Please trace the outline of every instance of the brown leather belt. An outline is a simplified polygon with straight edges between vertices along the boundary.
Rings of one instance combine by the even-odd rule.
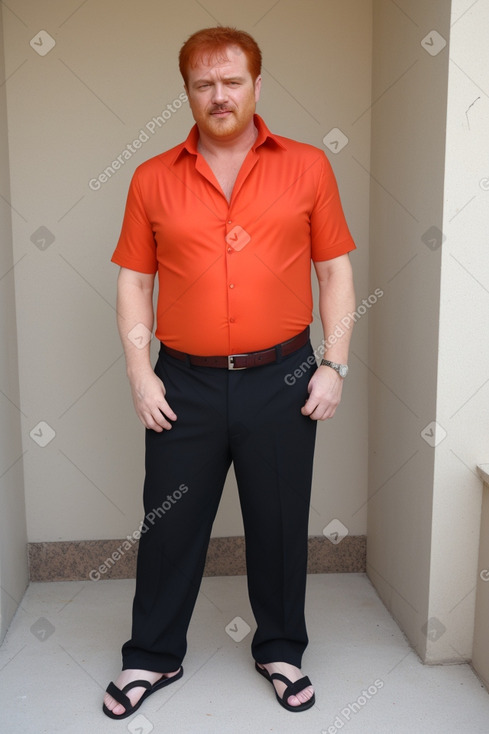
[[[278,355],[286,356],[296,351],[306,344],[309,338],[309,326],[304,331],[292,338],[282,343],[268,349],[245,354],[237,354],[226,356],[202,356],[192,355],[170,348],[161,342],[161,347],[164,352],[173,357],[182,361],[186,361],[195,366],[222,368],[230,370],[239,370],[259,366],[263,366],[277,361]]]

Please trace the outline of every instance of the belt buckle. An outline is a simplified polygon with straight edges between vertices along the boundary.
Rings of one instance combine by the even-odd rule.
[[[233,354],[235,355],[231,355],[227,356],[228,364],[227,370],[236,371],[240,370],[247,369],[246,367],[241,367],[239,368],[234,366],[234,362],[232,361],[236,358],[234,357],[244,356],[248,356],[245,354]]]

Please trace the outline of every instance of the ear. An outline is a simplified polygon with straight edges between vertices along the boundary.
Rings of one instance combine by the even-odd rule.
[[[256,79],[254,84],[255,98],[255,102],[258,102],[260,95],[261,86],[262,78],[260,74]]]

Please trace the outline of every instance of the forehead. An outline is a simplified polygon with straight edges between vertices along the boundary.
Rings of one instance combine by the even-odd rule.
[[[215,78],[230,74],[249,75],[247,58],[242,49],[237,46],[231,46],[211,52],[203,52],[201,56],[197,57],[189,70],[189,80],[207,77]]]

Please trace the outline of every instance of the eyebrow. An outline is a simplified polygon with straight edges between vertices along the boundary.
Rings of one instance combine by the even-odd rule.
[[[220,78],[220,81],[237,81],[241,82],[245,81],[245,78],[241,76],[234,76],[230,75],[232,76],[224,76]],[[214,83],[214,80],[206,78],[201,78],[194,81],[192,85],[196,85],[202,83]]]

